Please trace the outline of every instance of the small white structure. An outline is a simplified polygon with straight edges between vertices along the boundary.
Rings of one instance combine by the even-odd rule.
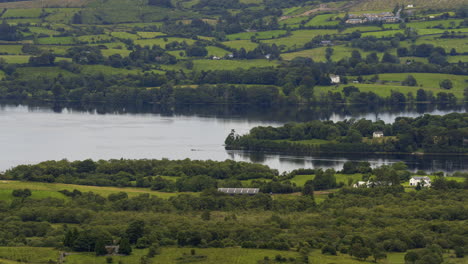
[[[383,131],[376,131],[374,132],[373,133],[373,138],[379,138],[384,137],[384,135]]]
[[[408,3],[407,8],[414,8],[414,5],[413,4],[409,4]]]
[[[355,188],[365,187],[368,188],[379,187],[386,186],[390,186],[393,184],[390,182],[376,181],[370,180],[368,181],[359,181],[352,186]]]
[[[212,60],[220,60],[221,58],[216,56],[212,56]]]
[[[340,82],[340,76],[336,75],[330,75],[331,83],[334,84],[339,84]]]
[[[265,58],[269,60],[271,58],[271,54],[267,54],[266,56],[265,54]]]
[[[412,186],[417,186],[418,184],[418,182],[421,187],[429,187],[431,186],[431,182],[430,178],[426,176],[421,176],[423,177],[412,177],[409,182],[409,185]]]

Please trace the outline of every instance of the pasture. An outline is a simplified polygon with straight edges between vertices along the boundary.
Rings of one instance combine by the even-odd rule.
[[[18,54],[22,54],[22,45],[0,45],[0,52],[4,54],[6,53],[10,55]]]
[[[161,37],[167,35],[161,32],[137,32],[137,35],[141,38],[145,39],[149,39],[159,37]]]
[[[204,59],[200,60],[193,60],[194,65],[193,69],[197,71],[218,70],[234,70],[238,68],[247,69],[255,67],[260,67],[277,66],[277,63],[274,61],[270,61],[261,59],[253,60],[240,60],[242,61],[234,60],[207,60]]]
[[[336,34],[338,30],[298,30],[292,32],[291,36],[276,39],[266,40],[262,40],[261,42],[269,44],[275,44],[280,48],[283,46],[286,50],[302,48],[304,44],[312,40],[316,36],[321,35],[325,35],[330,34],[328,35]]]
[[[356,173],[358,174],[335,174],[336,182],[338,183],[342,182],[347,186],[348,186],[348,182],[351,178],[353,182],[354,183],[361,180],[362,180],[362,174]],[[304,186],[305,183],[309,180],[313,180],[315,177],[315,175],[297,175],[289,181],[296,184],[298,186]]]
[[[231,41],[226,41],[221,43],[226,46],[231,48],[238,49],[244,48],[246,51],[250,51],[255,49],[258,45],[257,43],[254,43],[249,40],[235,40]]]
[[[272,31],[252,32],[245,32],[227,35],[226,38],[229,40],[249,40],[253,37],[260,40],[265,39],[269,39],[276,38],[281,35],[286,34],[286,30],[270,30]]]
[[[7,63],[18,64],[28,63],[29,61],[29,55],[0,55],[0,58],[5,60]]]
[[[418,38],[415,44],[418,45],[425,43],[427,44],[431,44],[437,47],[438,46],[444,48],[448,53],[453,48],[455,48],[457,52],[461,53],[468,52],[468,40],[467,38],[461,39],[443,39],[438,37],[440,36],[428,36],[424,37]]]
[[[139,39],[134,41],[134,42],[136,45],[147,46],[159,45],[160,47],[165,48],[165,45],[171,42],[176,42],[174,41],[181,42],[185,42],[190,45],[194,43],[196,41],[195,40],[187,38],[171,37],[167,38],[163,38],[147,39]]]
[[[42,10],[38,8],[30,8],[26,9],[7,9],[5,13],[1,16],[2,19],[13,18],[39,18],[42,12]]]
[[[45,38],[38,38],[38,44],[63,44],[61,45],[70,44],[74,44],[75,42],[74,38],[72,37],[49,37]]]
[[[337,18],[342,16],[343,15],[329,14],[325,14],[321,15],[318,15],[314,17],[308,22],[304,25],[307,26],[331,26],[338,25],[340,21],[335,18]]]

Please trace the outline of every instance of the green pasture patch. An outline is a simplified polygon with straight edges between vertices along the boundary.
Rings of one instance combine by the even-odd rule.
[[[74,74],[58,67],[53,66],[51,67],[26,67],[18,68],[16,71],[19,75],[21,78],[28,79],[32,79],[44,76],[53,78],[61,74],[65,76],[75,75]]]
[[[75,13],[76,13],[82,9],[79,8],[47,8],[45,9],[47,13],[51,13],[45,18],[45,21],[56,23],[66,23],[70,22]]]
[[[104,34],[99,34],[101,35],[88,35],[80,36],[76,38],[78,42],[95,43],[103,42],[107,42],[112,40],[112,37],[108,35]]]
[[[38,38],[38,40],[37,40],[39,44],[63,44],[61,45],[68,44],[74,44],[75,42],[73,37],[48,37],[46,38]]]
[[[53,45],[40,45],[42,46],[38,46],[43,50],[47,50],[52,52],[56,55],[62,56],[66,55],[68,49],[72,48],[71,46]]]
[[[384,24],[381,26],[385,29],[391,29],[395,30],[399,29],[399,24]]]
[[[260,42],[271,44],[275,44],[279,47],[283,46],[287,49],[294,49],[303,47],[304,44],[310,41],[315,37],[319,35],[336,34],[338,30],[296,30],[298,31],[293,31],[291,36],[275,39],[267,40],[263,40]]]
[[[440,34],[439,36],[431,36],[421,37],[417,39],[415,44],[418,45],[425,43],[444,48],[448,53],[453,48],[455,48],[458,53],[461,53],[468,52],[468,40],[467,38],[461,39],[444,39],[440,38]]]
[[[0,72],[0,80],[4,78],[6,75],[1,69]]]
[[[360,35],[364,37],[367,36],[374,36],[378,38],[383,37],[389,37],[393,36],[398,33],[404,34],[404,30],[400,29],[402,30],[389,30],[373,32],[365,32]]]
[[[228,54],[230,54],[232,53],[224,49],[214,46],[208,46],[206,48],[208,52],[208,56],[213,56],[222,57]]]
[[[18,189],[22,189],[29,188],[32,192],[32,198],[35,195],[40,196],[37,198],[42,198],[51,197],[46,194],[56,195],[58,197],[65,197],[57,191],[66,190],[73,191],[74,189],[78,190],[82,192],[92,192],[100,195],[106,197],[110,194],[122,192],[126,192],[129,197],[134,197],[143,194],[148,193],[155,196],[162,198],[167,198],[181,194],[176,192],[172,193],[153,191],[148,188],[122,187],[105,187],[81,185],[54,183],[31,182],[11,181],[0,181],[0,194],[1,196],[3,191],[8,191],[11,196],[11,190]],[[39,194],[35,194],[36,191]]]
[[[111,36],[122,39],[129,39],[136,40],[140,38],[140,36],[139,35],[126,32],[111,32]]]
[[[141,38],[145,39],[149,39],[159,37],[164,36],[167,34],[160,32],[137,32],[137,35]]]
[[[22,54],[22,45],[0,45],[0,51],[1,53],[16,54]]]
[[[188,57],[185,57],[185,51],[183,50],[173,50],[171,51],[167,51],[167,53],[172,55],[176,57],[176,59],[183,59]]]
[[[454,30],[440,29],[435,28],[431,28],[429,29],[417,29],[418,34],[422,36],[425,35],[429,35],[442,34],[445,32],[449,32],[449,33],[453,31],[459,33],[466,33],[468,32],[468,28],[463,28]]]
[[[286,33],[286,30],[270,30],[272,31],[252,32],[244,32],[240,33],[232,34],[226,36],[228,40],[249,40],[252,38],[250,37],[255,37],[257,39],[270,39],[275,38]]]
[[[460,19],[449,19],[445,20],[434,20],[415,22],[411,22],[406,24],[407,27],[409,27],[417,29],[424,29],[431,28],[437,26],[441,26],[445,28],[446,28],[454,26],[456,27],[464,20]],[[449,31],[452,30],[457,31],[457,29],[448,29]]]
[[[375,26],[358,26],[356,27],[350,27],[345,29],[345,30],[339,33],[344,34],[346,34],[351,33],[356,31],[365,32],[374,31],[378,31],[383,30],[379,27]]]
[[[41,19],[37,18],[11,18],[7,19],[4,19],[7,23],[13,25],[24,24],[28,23],[32,25],[36,25],[40,23],[41,23]]]
[[[193,69],[197,71],[218,70],[233,70],[238,68],[247,69],[255,67],[262,67],[277,66],[277,62],[266,60],[261,59],[253,60],[207,60],[204,59],[200,60],[193,60],[194,65]]]
[[[307,21],[311,18],[307,16],[300,16],[296,17],[293,17],[289,18],[279,21],[280,26],[285,24],[290,26],[295,25],[299,26],[299,25],[303,23],[303,21]]]
[[[349,179],[352,179],[354,183],[358,181],[362,180],[362,174],[358,173],[354,174],[335,174],[336,182],[338,183],[343,182],[346,186],[348,183]],[[304,186],[307,181],[309,180],[313,180],[315,177],[315,175],[297,175],[289,181],[296,184],[298,186]]]
[[[304,25],[307,26],[329,26],[338,25],[340,21],[335,19],[338,17],[336,14],[324,14],[322,15],[318,15],[312,18],[309,22]]]
[[[184,42],[184,41],[188,44],[192,44],[196,41],[195,40],[187,38],[171,37],[167,38],[163,38],[147,39],[143,39],[135,40],[134,42],[136,45],[147,46],[159,45],[160,47],[165,48],[165,45],[171,42],[177,41],[178,42]]]
[[[281,57],[285,60],[291,60],[297,57],[304,57],[313,59],[315,61],[326,61],[325,54],[326,56],[326,49],[329,47],[321,47],[317,48],[298,51],[297,52],[285,53],[281,54]],[[337,61],[341,59],[351,57],[352,50],[358,50],[364,58],[371,52],[362,50],[357,48],[347,47],[343,45],[333,46],[332,45],[333,53],[331,58],[333,61]],[[377,53],[380,58],[383,53]]]
[[[400,62],[401,64],[405,64],[407,61],[408,60],[417,62],[428,63],[428,59],[423,57],[400,57]]]
[[[30,8],[26,9],[7,9],[5,13],[2,15],[2,19],[13,18],[39,18],[42,12],[43,11],[39,8]]]
[[[466,89],[466,80],[468,80],[468,76],[458,75],[445,74],[431,73],[389,73],[385,74],[379,74],[379,80],[392,81],[397,81],[402,82],[408,75],[412,75],[417,81],[420,88],[435,88],[441,90],[439,91],[452,92],[457,91],[462,92],[465,87]],[[443,79],[448,79],[452,81],[454,87],[450,90],[440,89],[439,84]],[[375,75],[370,75],[363,77],[366,79],[371,77]]]
[[[53,30],[42,27],[29,27],[29,29],[32,33],[39,34],[43,34],[51,36],[58,35],[60,34],[60,32]]]
[[[454,56],[448,56],[447,58],[448,62],[453,63],[458,63],[459,61],[464,62],[468,62],[468,55],[458,55]]]
[[[262,4],[263,2],[263,0],[240,0],[240,3],[247,4]]]
[[[125,75],[130,74],[137,74],[142,72],[141,69],[134,69],[128,70],[124,68],[115,68],[110,66],[104,65],[83,65],[82,69],[82,73],[85,74],[94,74],[99,72],[104,74],[107,75],[117,75],[121,74]]]
[[[225,45],[225,46],[236,49],[240,49],[243,48],[247,51],[250,51],[255,49],[258,45],[257,43],[254,43],[249,40],[234,40],[232,41],[226,41],[221,43]]]
[[[186,1],[182,2],[182,6],[185,8],[190,8],[195,5],[199,3],[201,1],[199,0],[189,0],[191,1]]]
[[[30,263],[47,263],[51,260],[56,261],[59,256],[59,251],[55,249],[51,248],[27,247],[0,247],[0,258],[16,261],[21,259],[21,262]]]
[[[5,60],[7,63],[18,64],[28,63],[29,61],[29,55],[0,55],[0,58]]]

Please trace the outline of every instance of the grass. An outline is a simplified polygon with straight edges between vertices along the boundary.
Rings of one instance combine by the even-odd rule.
[[[362,180],[362,174],[356,173],[358,174],[335,174],[336,181],[337,183],[342,182],[346,185],[348,184],[348,179],[353,179],[353,183],[358,182],[356,181]],[[289,181],[296,184],[298,186],[304,186],[305,183],[309,180],[313,180],[315,177],[315,175],[297,175]]]
[[[384,31],[368,32],[366,32],[362,33],[362,37],[369,36],[374,36],[378,38],[383,37],[388,37],[393,36],[398,33],[400,33],[404,34],[404,30],[388,30]]]
[[[321,15],[318,15],[314,17],[308,22],[304,25],[307,26],[327,26],[331,25],[331,26],[340,24],[339,23],[339,20],[335,20],[335,18],[338,16],[335,14],[325,14]]]
[[[355,27],[351,27],[347,28],[343,31],[340,33],[344,34],[351,33],[355,31],[365,32],[372,31],[380,31],[381,29],[380,27],[374,26],[359,26]]]
[[[222,57],[226,55],[232,53],[228,51],[218,47],[213,46],[209,46],[207,47],[206,47],[209,56],[215,56]]]
[[[310,49],[294,52],[288,53],[284,53],[281,55],[283,59],[287,60],[291,60],[297,57],[304,57],[311,58],[315,61],[324,61],[326,60],[325,56],[327,47],[320,47],[318,48]],[[351,57],[352,50],[358,50],[364,58],[368,54],[372,52],[367,52],[356,48],[348,47],[341,45],[338,46],[332,46],[331,48],[334,50],[331,58],[333,61],[337,61],[341,59]],[[378,55],[380,57],[383,55],[379,52]]]
[[[0,45],[0,50],[2,53],[15,54],[21,54],[22,52],[22,45]]]
[[[454,94],[458,98],[463,98],[463,89],[466,87],[465,80],[468,79],[466,76],[445,74],[419,73],[393,73],[389,74],[379,74],[379,79],[381,80],[402,82],[408,75],[413,75],[417,81],[421,86],[402,86],[394,83],[388,84],[356,84],[352,83],[344,85],[323,87],[325,86],[316,86],[314,92],[316,95],[325,94],[329,91],[340,91],[341,93],[343,87],[352,85],[358,87],[361,92],[373,92],[382,97],[386,97],[390,96],[392,90],[400,92],[406,95],[407,93],[412,92],[414,96],[415,96],[418,89],[423,89],[427,91],[430,91],[435,95],[440,92],[449,92]],[[439,86],[439,82],[445,79],[450,79],[455,87],[449,90],[441,89]],[[365,80],[375,75],[369,75],[363,77]]]
[[[136,40],[133,42],[137,45],[146,46],[148,46],[158,45],[165,49],[165,45],[171,42],[178,41],[176,42],[181,42],[185,41],[188,44],[192,44],[196,41],[195,40],[186,38],[170,37],[165,39],[167,39],[167,41],[163,40],[166,38],[146,39],[142,39]]]
[[[4,72],[0,70],[0,80],[4,78],[6,76]]]
[[[6,12],[2,15],[2,19],[11,18],[39,18],[42,12],[42,10],[38,8],[31,8],[27,9],[7,9]]]
[[[118,54],[119,54],[123,57],[127,57],[131,52],[130,50],[124,49],[102,49],[101,51],[103,55],[103,56],[107,57],[111,55]]]
[[[29,23],[32,25],[36,25],[40,23],[41,23],[41,19],[37,18],[21,18],[15,19],[11,18],[9,19],[4,19],[8,24],[15,25],[22,23],[22,24]]]
[[[29,27],[29,29],[32,33],[39,34],[45,34],[50,36],[59,35],[60,33],[60,32],[53,30],[42,27]]]
[[[440,25],[446,28],[451,27],[452,27],[451,22],[455,23],[455,26],[457,26],[464,20],[460,19],[448,19],[446,20],[434,20],[415,22],[411,22],[406,24],[407,27],[409,27],[417,29],[425,29]],[[459,29],[453,29],[456,31]]]
[[[20,262],[37,263],[46,263],[50,260],[56,261],[59,256],[59,251],[55,249],[51,248],[25,247],[0,247],[0,258],[16,261],[19,260],[23,260]]]
[[[118,38],[125,39],[130,39],[135,40],[140,39],[140,37],[139,35],[126,32],[111,32],[111,36]]]
[[[194,60],[194,65],[193,69],[197,71],[206,70],[204,71],[211,70],[233,70],[238,68],[247,69],[255,67],[260,67],[277,66],[276,62],[272,61],[264,60],[260,59],[254,60],[206,60]]]
[[[443,48],[448,52],[453,48],[454,48],[460,53],[468,52],[468,39],[445,39],[437,38],[441,36],[424,36],[426,37],[422,37],[418,38],[415,44],[418,45],[425,43],[427,44],[431,44],[435,46],[438,46]]]
[[[7,63],[17,64],[28,63],[29,61],[29,55],[0,55],[0,58],[4,59]]]
[[[255,49],[258,45],[257,43],[254,43],[249,40],[235,40],[231,41],[221,42],[228,47],[236,49],[244,48],[246,51],[250,51]]]
[[[31,79],[32,79],[43,76],[52,77],[52,78],[57,76],[61,74],[65,76],[70,75],[74,75],[68,71],[61,69],[58,67],[23,67],[17,69],[17,73],[19,74],[20,78]]]
[[[464,62],[468,62],[468,55],[459,55],[455,56],[451,56],[447,57],[448,62],[453,63],[458,63],[459,61]]]
[[[137,32],[137,35],[142,38],[145,39],[149,39],[159,37],[161,37],[167,35],[161,32]]]
[[[286,30],[270,30],[272,31],[252,32],[244,32],[240,33],[232,34],[226,36],[228,40],[249,40],[254,36],[258,39],[270,39],[275,38],[286,33]]]
[[[74,37],[50,37],[46,38],[39,38],[38,41],[39,44],[74,44],[75,42],[73,38]]]
[[[152,191],[148,188],[119,187],[104,187],[80,185],[56,183],[27,182],[16,181],[0,181],[0,200],[11,199],[11,190],[29,188],[32,192],[32,198],[44,198],[48,197],[63,198],[67,197],[57,191],[64,190],[72,191],[76,189],[82,192],[92,192],[106,197],[110,194],[122,192],[126,192],[130,198],[146,193],[162,198],[168,198],[177,195],[181,193],[171,193]]]
[[[72,17],[76,13],[81,9],[77,8],[48,8],[47,7],[46,12],[50,13],[45,19],[46,21],[56,23],[66,23],[70,22]]]
[[[298,26],[303,23],[306,23],[302,21],[306,21],[310,19],[309,17],[305,16],[300,16],[298,17],[293,17],[289,18],[279,21],[279,24],[282,25],[286,24],[287,25],[291,27],[295,26],[294,25]]]
[[[296,30],[298,31],[293,31],[291,36],[276,39],[268,40],[262,40],[262,42],[270,44],[275,44],[279,47],[284,46],[287,50],[291,49],[300,48],[306,43],[312,40],[316,36],[321,35],[332,34],[336,34],[338,30]]]
[[[94,43],[98,43],[103,41],[107,42],[112,40],[112,37],[108,35],[102,34],[98,35],[86,35],[77,37],[77,41],[81,42]]]

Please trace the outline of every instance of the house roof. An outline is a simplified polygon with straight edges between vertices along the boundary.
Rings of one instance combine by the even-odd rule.
[[[259,188],[218,188],[218,191],[221,192],[231,194],[256,194],[259,192]]]
[[[430,178],[426,176],[414,176],[416,177],[412,177],[411,179],[418,180],[430,180]]]

